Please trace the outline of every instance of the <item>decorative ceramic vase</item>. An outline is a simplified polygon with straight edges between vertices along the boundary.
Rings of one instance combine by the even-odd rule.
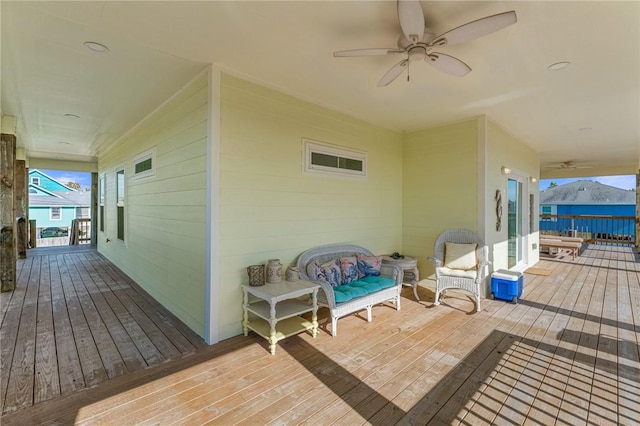
[[[295,281],[299,280],[300,276],[299,268],[291,266],[287,268],[286,275],[286,280],[289,281]]]
[[[267,283],[276,283],[281,282],[282,278],[282,266],[279,259],[269,259],[267,266]]]
[[[246,268],[249,278],[249,286],[261,286],[265,284],[265,265],[259,264],[261,265],[252,265]]]

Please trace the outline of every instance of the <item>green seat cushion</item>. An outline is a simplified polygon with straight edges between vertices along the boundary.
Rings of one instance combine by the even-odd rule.
[[[378,276],[367,276],[347,284],[341,285],[333,287],[336,303],[342,303],[386,288],[393,287],[395,283],[394,279]]]
[[[333,287],[335,299],[335,303],[342,303],[353,299],[359,297],[364,296],[367,294],[366,290],[358,287],[354,287],[349,284],[346,284]]]
[[[369,284],[374,283],[380,286],[381,289],[392,287],[397,283],[391,278],[380,276],[374,276],[370,275],[370,276],[361,277],[359,281],[363,281]]]
[[[367,282],[361,279],[350,283],[351,286],[363,289],[365,290],[367,294],[375,292],[380,290],[384,288],[375,282]]]

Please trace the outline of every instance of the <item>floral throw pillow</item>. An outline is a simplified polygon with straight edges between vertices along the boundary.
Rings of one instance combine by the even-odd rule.
[[[352,255],[351,257],[341,258],[339,260],[341,271],[342,276],[341,280],[341,284],[347,284],[352,282],[358,280],[359,274],[356,257]]]
[[[316,277],[321,280],[326,281],[334,287],[340,285],[342,280],[342,275],[339,263],[336,259],[332,259],[332,260],[323,264],[316,264]]]
[[[360,277],[369,276],[379,276],[382,263],[382,256],[367,256],[363,254],[357,254],[357,261]]]

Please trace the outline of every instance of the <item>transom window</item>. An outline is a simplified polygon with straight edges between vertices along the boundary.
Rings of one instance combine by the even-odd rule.
[[[303,139],[304,165],[304,173],[315,174],[335,175],[349,177],[366,178],[367,172],[366,167],[367,161],[367,156],[365,152],[350,149],[307,139]]]
[[[153,176],[155,173],[155,149],[151,149],[136,156],[133,161],[133,167],[134,171],[133,175],[134,179],[135,179]]]

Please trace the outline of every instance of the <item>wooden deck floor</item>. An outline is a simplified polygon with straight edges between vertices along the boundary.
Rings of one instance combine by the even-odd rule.
[[[471,298],[451,291],[440,307],[432,307],[433,293],[428,287],[420,287],[421,302],[414,301],[411,288],[404,289],[401,312],[381,305],[373,308],[373,323],[367,323],[364,315],[353,315],[339,320],[340,334],[334,339],[323,329],[315,339],[305,333],[280,342],[275,356],[269,354],[266,341],[254,335],[236,337],[175,360],[101,382],[92,388],[70,393],[3,416],[2,425],[49,424],[171,424],[322,425],[463,424],[536,425],[637,424],[640,417],[640,264],[630,247],[591,246],[574,262],[543,260],[534,266],[550,270],[549,276],[526,274],[523,300],[517,305],[495,300],[483,300],[483,311],[473,315]]]
[[[14,292],[0,294],[0,399],[3,414],[97,385],[107,380],[171,360],[205,346],[205,342],[154,301],[125,275],[103,257],[91,246],[44,247],[30,250],[27,259],[18,261],[17,288]]]

